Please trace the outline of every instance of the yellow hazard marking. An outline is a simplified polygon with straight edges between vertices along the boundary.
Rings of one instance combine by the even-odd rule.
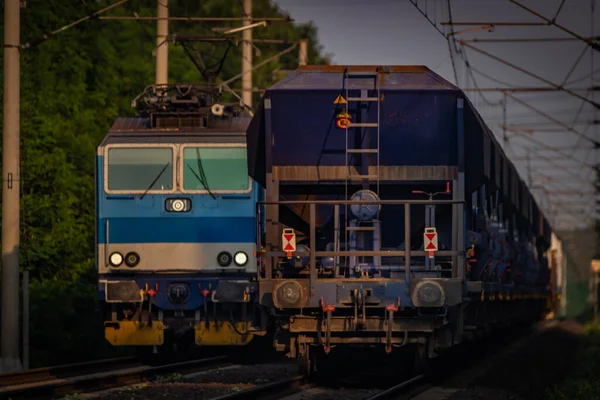
[[[336,115],[336,118],[341,119],[343,118],[350,119],[352,118],[350,114],[347,113],[345,109],[343,109],[340,113]]]
[[[347,102],[345,98],[341,95],[338,95],[333,104],[347,104]]]
[[[253,339],[254,335],[249,330],[252,324],[249,322],[236,322],[234,327],[229,321],[222,321],[218,322],[210,321],[207,327],[205,322],[197,323],[194,328],[195,330],[195,342],[197,345],[210,346],[225,346],[246,345]]]
[[[164,341],[164,337],[163,332],[166,327],[161,321],[153,321],[151,325],[147,323],[143,323],[136,321],[118,321],[118,326],[114,326],[115,323],[107,323],[105,327],[105,338],[114,346],[145,345],[162,345]]]

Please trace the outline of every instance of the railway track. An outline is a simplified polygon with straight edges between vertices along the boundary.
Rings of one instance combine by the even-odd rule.
[[[214,400],[238,400],[242,399],[246,400],[265,399],[279,399],[290,395],[294,393],[306,390],[306,386],[312,386],[307,376],[300,375],[295,377],[257,386],[250,389],[245,390],[224,395],[213,399]]]
[[[80,375],[83,373],[93,373],[117,367],[127,367],[141,365],[135,357],[123,357],[71,364],[42,368],[32,369],[24,371],[0,374],[0,390],[8,387],[40,382],[51,381],[57,379]]]
[[[431,383],[428,383],[425,375],[417,375],[417,376],[402,382],[372,396],[367,398],[366,400],[389,400],[398,398],[398,396],[410,394],[409,398],[418,395],[431,387]]]
[[[419,375],[398,383],[397,379],[404,379],[398,373],[404,369],[377,363],[380,368],[376,371],[359,370],[359,375],[353,375],[354,367],[348,368],[349,375],[340,372],[339,366],[331,369],[322,376],[317,376],[313,379],[303,376],[282,379],[268,384],[252,385],[259,380],[251,374],[240,380],[232,379],[230,374],[236,375],[235,369],[226,368],[229,378],[223,380],[223,373],[220,369],[213,374],[211,370],[226,366],[245,366],[245,361],[238,365],[237,357],[223,356],[177,362],[154,367],[140,364],[135,358],[123,358],[26,371],[27,372],[0,375],[0,399],[9,397],[14,400],[22,398],[44,398],[59,397],[68,394],[98,392],[118,387],[123,387],[155,380],[161,375],[165,376],[170,374],[187,375],[202,371],[210,373],[199,381],[189,381],[191,385],[198,385],[198,391],[211,390],[213,383],[226,387],[246,380],[253,387],[246,390],[235,389],[233,393],[221,392],[220,397],[211,397],[217,400],[250,399],[282,399],[289,400],[314,397],[326,393],[334,398],[358,400],[374,400],[411,398],[447,380],[459,370],[472,366],[478,359],[491,350],[490,346],[496,350],[503,345],[501,340],[492,343],[475,342],[462,349],[453,349],[434,360],[431,373],[427,377]],[[272,365],[261,372],[257,372],[257,377],[274,376],[268,373],[274,371]],[[390,365],[403,367],[394,360],[389,360]],[[344,391],[351,396],[344,398]],[[177,392],[172,392],[168,395],[172,397]],[[184,385],[181,389],[190,391]]]
[[[227,364],[227,356],[214,357],[173,363],[157,366],[149,366],[133,361],[136,359],[117,359],[47,368],[19,373],[13,373],[0,375],[0,399],[9,398],[13,400],[24,398],[30,399],[58,397],[76,393],[84,393],[137,384],[159,375],[169,373],[190,373],[206,367],[213,367]]]
[[[309,391],[319,386],[315,383],[310,381],[307,376],[298,376],[259,386],[246,390],[224,395],[213,399],[214,400],[239,400],[243,399],[252,400],[286,400],[310,398]],[[365,397],[364,400],[383,400],[394,399],[399,396],[408,392],[413,396],[427,389],[429,386],[426,381],[425,375],[419,375],[414,377],[379,392],[369,397]]]
[[[346,355],[323,365],[322,373],[310,378],[303,376],[293,376],[295,368],[288,368],[294,363],[277,361],[280,357],[273,357],[273,364],[262,358],[261,362],[249,361],[247,356],[241,355],[240,363],[236,362],[234,357],[227,360],[238,368],[211,369],[200,376],[180,377],[178,382],[161,383],[144,388],[140,388],[136,398],[186,398],[195,397],[214,400],[261,399],[297,400],[311,398],[325,398],[351,400],[375,400],[392,399],[396,400],[413,398],[450,380],[454,381],[456,374],[477,364],[492,353],[499,351],[502,347],[521,335],[514,333],[506,334],[485,341],[479,340],[467,342],[460,348],[450,349],[431,361],[427,375],[415,375],[411,370],[411,363],[406,360],[403,354],[398,353],[393,357],[372,358],[371,354],[360,354]],[[128,399],[132,397],[128,394],[117,391],[113,394],[115,400]],[[269,376],[272,383],[256,384]],[[374,368],[360,368],[364,365],[370,365]]]

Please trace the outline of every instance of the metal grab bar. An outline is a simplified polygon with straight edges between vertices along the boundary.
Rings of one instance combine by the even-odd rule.
[[[334,266],[338,267],[338,259],[348,257],[404,257],[404,266],[405,280],[409,286],[412,278],[411,267],[411,257],[428,257],[430,253],[423,250],[411,250],[411,238],[412,234],[411,223],[411,205],[453,205],[453,213],[462,214],[460,211],[464,210],[465,200],[452,199],[454,200],[327,200],[296,200],[262,201],[256,203],[257,215],[261,215],[261,206],[286,205],[309,205],[309,230],[308,235],[311,251],[302,251],[294,252],[294,256],[303,257],[309,257],[309,274],[310,282],[309,293],[315,293],[317,277],[316,257],[334,257]],[[403,205],[405,214],[405,228],[404,237],[405,250],[387,250],[341,251],[337,248],[333,251],[315,251],[316,245],[316,205],[327,205],[334,206],[334,249],[339,243],[339,205]],[[435,252],[436,257],[452,257],[456,270],[461,269],[457,265],[458,261],[464,258],[465,250],[460,247],[462,240],[457,240],[453,245],[454,250],[444,250]],[[261,251],[256,254],[271,261],[276,257],[287,257],[288,254],[282,251]],[[464,233],[462,224],[457,224],[453,227],[459,237]],[[266,268],[265,273],[266,279],[271,279],[270,273]],[[455,270],[453,276],[461,277]]]
[[[465,200],[376,200],[378,201],[372,200],[282,200],[280,201],[260,201],[255,204],[260,205],[292,205],[296,204],[301,205],[307,204],[322,205],[386,205],[429,205],[434,204],[438,205],[451,204],[465,204]]]
[[[105,221],[105,266],[108,267],[109,265],[109,248],[108,250],[109,244],[109,221],[107,218]]]

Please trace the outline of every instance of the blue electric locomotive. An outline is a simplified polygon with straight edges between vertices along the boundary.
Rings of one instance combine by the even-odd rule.
[[[394,347],[414,348],[415,367],[421,369],[439,350],[453,346],[469,334],[488,331],[495,323],[537,319],[545,310],[549,297],[547,251],[551,230],[523,181],[495,138],[461,90],[425,67],[415,66],[303,66],[267,90],[247,131],[249,174],[267,190],[261,210],[267,217],[265,251],[259,254],[265,265],[259,272],[259,305],[272,311],[276,320],[275,347],[298,359],[303,374],[315,371],[315,360],[337,346],[376,346],[391,352]]]
[[[217,91],[212,88],[189,85],[149,86],[134,102],[143,106],[138,118],[118,118],[97,149],[96,174],[96,254],[99,277],[99,297],[105,313],[105,337],[113,346],[131,346],[144,350],[165,349],[165,343],[181,348],[192,345],[211,346],[246,345],[253,337],[255,307],[252,302],[256,291],[256,202],[262,198],[262,189],[248,176],[246,156],[246,131],[251,115],[239,106],[219,104]]]

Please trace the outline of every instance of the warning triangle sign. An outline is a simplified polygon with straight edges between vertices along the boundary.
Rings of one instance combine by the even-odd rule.
[[[338,95],[333,104],[347,104],[347,102],[345,98],[341,95]]]
[[[437,234],[436,232],[433,232],[429,233],[425,233],[426,243],[425,250],[428,251],[437,251]]]
[[[296,249],[295,243],[294,244],[292,244],[292,239],[295,242],[295,234],[294,233],[288,234],[290,233],[284,233],[283,236],[285,243],[283,250],[286,251],[295,251]]]

